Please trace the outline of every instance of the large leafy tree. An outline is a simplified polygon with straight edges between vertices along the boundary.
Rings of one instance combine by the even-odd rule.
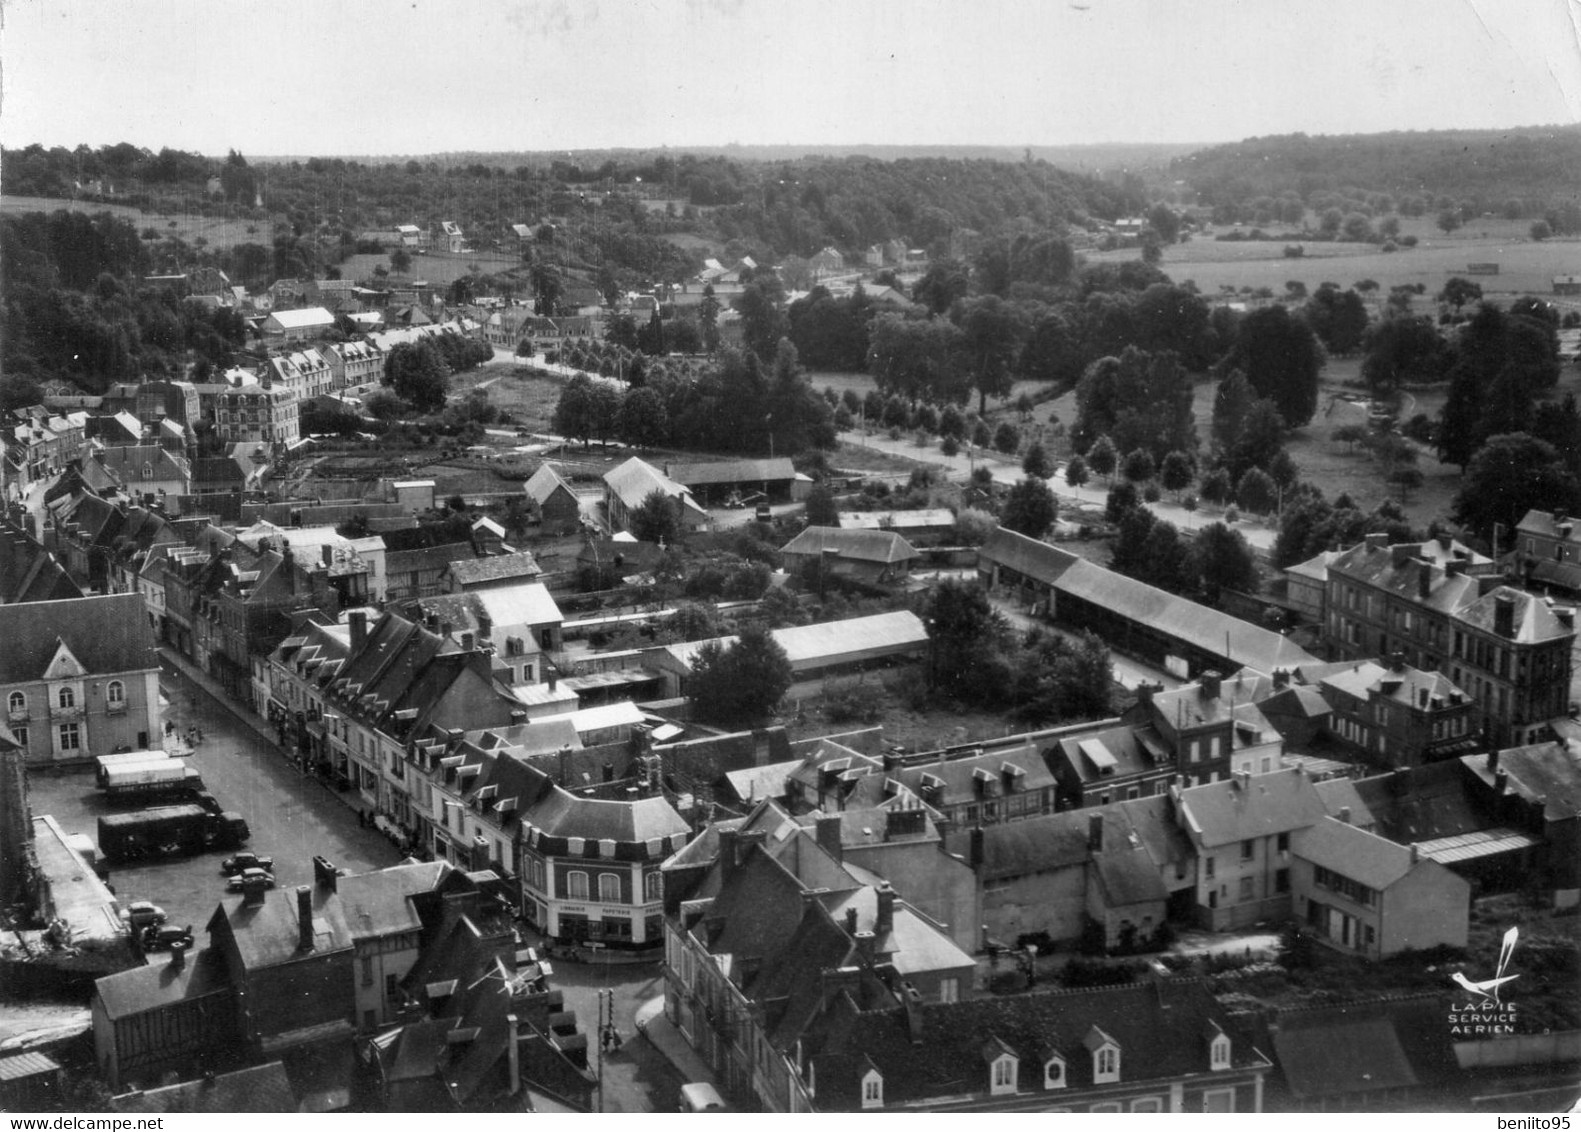
[[[933,588],[924,609],[923,618],[930,637],[930,684],[954,698],[970,701],[986,692],[992,703],[1004,694],[1004,683],[997,686],[984,678],[994,658],[1009,640],[1010,630],[1005,618],[992,606],[980,585],[948,579]]]
[[[1451,360],[1451,354],[1447,344],[1429,318],[1394,314],[1368,330],[1365,338],[1362,376],[1373,398],[1388,400],[1402,385],[1431,383],[1442,379]]]
[[[1323,350],[1316,336],[1307,324],[1277,303],[1248,314],[1241,322],[1235,346],[1221,363],[1222,373],[1237,368],[1244,372],[1253,391],[1259,396],[1272,400],[1288,427],[1300,428],[1311,420],[1316,411],[1319,374],[1324,363]]]
[[[948,404],[966,402],[970,387],[964,369],[954,363],[962,332],[946,319],[907,319],[899,315],[885,314],[873,320],[870,329],[867,365],[880,390],[912,402],[923,400]]]
[[[1452,518],[1479,534],[1491,534],[1496,523],[1508,531],[1531,509],[1571,513],[1581,509],[1581,483],[1552,445],[1523,433],[1492,436],[1468,464],[1453,504]]]
[[[743,345],[761,359],[767,360],[773,356],[781,338],[785,336],[790,326],[782,305],[783,291],[776,277],[771,272],[758,274],[734,301],[733,305],[741,314]]]
[[[959,302],[951,309],[951,319],[961,330],[960,350],[973,384],[979,395],[979,415],[986,413],[986,401],[989,396],[1005,397],[1013,386],[1013,366],[1029,331],[1025,318],[1019,310],[993,294]]]
[[[641,541],[670,545],[674,543],[680,532],[676,501],[658,488],[647,495],[631,513],[628,524],[632,535]]]
[[[1129,346],[1117,357],[1101,358],[1090,365],[1077,385],[1077,418],[1072,428],[1072,445],[1082,451],[1099,436],[1108,435],[1119,451],[1145,450],[1157,464],[1171,451],[1195,452],[1197,447],[1191,379],[1173,352],[1151,353]]]
[[[695,711],[706,721],[728,727],[751,727],[767,721],[792,684],[793,674],[787,653],[762,625],[745,626],[735,642],[723,648],[717,641],[705,644],[693,659],[689,684]]]
[[[1253,551],[1243,535],[1221,523],[1214,523],[1200,530],[1192,546],[1192,558],[1201,593],[1208,602],[1216,604],[1224,590],[1256,592],[1258,579]]]
[[[1361,297],[1353,290],[1340,291],[1337,286],[1326,284],[1319,287],[1305,306],[1303,315],[1329,353],[1336,355],[1352,354],[1361,344],[1368,327],[1368,314]]]
[[[1032,538],[1041,538],[1053,524],[1058,514],[1058,507],[1054,495],[1042,479],[1029,476],[1017,482],[1009,491],[1001,518],[1001,525]]]
[[[448,386],[449,368],[430,338],[414,343],[405,343],[394,346],[386,358],[383,383],[391,387],[404,400],[421,412],[431,412],[443,408]]]

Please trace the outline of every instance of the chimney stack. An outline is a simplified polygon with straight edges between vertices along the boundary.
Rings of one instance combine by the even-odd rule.
[[[845,911],[845,929],[847,933],[854,936],[857,930],[858,918],[858,914],[857,909],[853,906],[849,906]]]
[[[312,890],[309,886],[299,886],[296,891],[299,927],[299,951],[310,951],[314,949],[314,940]]]
[[[355,609],[348,614],[348,621],[350,628],[350,645],[351,651],[354,655],[363,648],[367,638],[367,614],[365,609]]]
[[[1486,764],[1490,773],[1496,772],[1499,768],[1499,751],[1495,748],[1488,751]]]
[[[493,625],[492,618],[486,611],[480,610],[477,615],[477,634],[480,639],[485,641],[491,638]]]
[[[1351,824],[1351,809],[1347,805],[1340,808],[1338,819],[1346,824]]]
[[[1437,537],[1438,542],[1444,555],[1449,555],[1453,545],[1453,538],[1448,532],[1441,532]]]
[[[1499,592],[1494,595],[1494,630],[1498,635],[1509,638],[1515,635],[1514,621],[1515,613],[1515,598],[1511,593]]]
[[[571,760],[571,751],[569,747],[563,745],[557,752],[557,764],[559,784],[563,789],[570,789],[572,785],[570,778],[571,772],[570,766]]]
[[[1102,814],[1094,814],[1089,817],[1088,828],[1088,850],[1093,853],[1101,853],[1103,849],[1103,828],[1104,820]]]
[[[1368,533],[1365,537],[1365,543],[1368,548],[1373,549],[1384,549],[1387,545],[1387,534],[1382,532]]]
[[[1201,698],[1210,700],[1220,697],[1222,675],[1215,670],[1207,670],[1202,673],[1199,678],[1200,694]]]
[[[1418,598],[1425,600],[1430,596],[1432,580],[1432,563],[1425,559],[1419,561],[1418,578]]]
[[[1234,772],[1233,781],[1237,789],[1244,793],[1249,792],[1250,776],[1250,771],[1246,769],[1242,769]]]
[[[819,846],[838,862],[843,860],[841,836],[842,820],[839,815],[820,814],[816,820],[816,838]]]
[[[878,886],[877,893],[877,918],[875,928],[875,934],[881,937],[890,933],[893,929],[895,892],[886,880]]]
[[[1506,793],[1508,788],[1508,775],[1507,771],[1503,769],[1498,769],[1494,775],[1494,786],[1496,795],[1502,795]]]
[[[463,652],[472,652],[475,648],[475,638],[473,632],[466,631],[461,634],[460,644]]]
[[[321,561],[323,566],[328,567],[332,565],[334,552],[332,546],[326,543],[321,546]]]
[[[172,971],[179,971],[183,969],[185,965],[185,956],[186,946],[178,941],[171,948],[171,954],[168,968]]]
[[[985,833],[981,825],[971,829],[969,837],[969,865],[974,869],[980,868],[984,862],[985,852]]]
[[[1396,568],[1403,566],[1406,562],[1413,558],[1418,548],[1410,544],[1397,544],[1390,548],[1392,565]]]

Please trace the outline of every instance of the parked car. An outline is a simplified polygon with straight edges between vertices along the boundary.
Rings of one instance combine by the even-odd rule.
[[[150,926],[143,933],[141,941],[144,952],[172,950],[188,950],[194,945],[194,936],[190,925],[183,928],[167,925]]]
[[[260,883],[265,888],[274,888],[276,883],[272,873],[262,868],[253,867],[244,870],[228,879],[226,891],[235,892],[245,891],[252,883]]]
[[[273,857],[260,855],[250,851],[244,851],[227,858],[222,863],[222,871],[227,876],[233,876],[248,869],[260,869],[268,871],[273,869]]]
[[[151,902],[139,900],[130,902],[122,914],[131,931],[135,934],[140,934],[150,927],[164,924],[167,918],[164,910]]]

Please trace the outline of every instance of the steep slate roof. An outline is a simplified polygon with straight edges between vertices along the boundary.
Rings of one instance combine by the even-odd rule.
[[[609,801],[575,795],[557,787],[547,793],[524,816],[532,825],[548,835],[632,843],[644,843],[654,839],[688,834],[691,828],[663,796],[658,795],[633,801]]]
[[[169,1005],[198,998],[216,991],[229,990],[230,983],[223,957],[214,947],[190,952],[180,968],[161,962],[116,973],[99,979],[95,984],[95,993],[103,1003],[108,1017],[112,1020],[128,1017]]]
[[[1346,670],[1324,678],[1320,684],[1337,688],[1360,700],[1367,700],[1374,691],[1381,697],[1414,707],[1422,706],[1421,694],[1425,692],[1430,705],[1435,698],[1446,704],[1452,694],[1460,691],[1447,677],[1435,671],[1426,671],[1406,666],[1396,670],[1372,661],[1357,663]],[[1393,690],[1385,691],[1385,684],[1395,683]]]
[[[692,499],[686,487],[667,476],[658,469],[635,456],[605,474],[604,481],[627,508],[632,509],[639,507],[645,498],[655,490],[667,496],[682,498],[683,504],[697,511],[702,510]]]
[[[1195,981],[1167,981],[1085,990],[1046,991],[920,1005],[921,1042],[912,1042],[904,1008],[828,1017],[814,1058],[820,1108],[858,1108],[865,1058],[883,1075],[885,1107],[933,1098],[988,1093],[989,1065],[983,1051],[1007,1048],[1019,1058],[1022,1091],[1042,1092],[1042,1065],[1055,1053],[1064,1059],[1069,1087],[1093,1085],[1093,1041],[1101,1035],[1120,1047],[1120,1080],[1134,1082],[1208,1073],[1210,1039],[1219,1029],[1229,1034],[1234,1067],[1264,1067],[1268,1061],[1234,1027],[1205,984]],[[1051,1101],[1065,1090],[1051,1091]]]
[[[576,492],[569,482],[550,463],[546,462],[541,464],[524,485],[523,491],[541,506],[557,490],[563,490],[575,498]]]
[[[1233,778],[1189,788],[1180,793],[1179,803],[1182,820],[1205,849],[1309,827],[1326,816],[1323,800],[1304,773],[1293,769],[1250,776],[1246,781]]]
[[[156,670],[159,665],[155,641],[141,593],[129,593],[0,606],[0,685],[40,680],[62,641],[91,675]]]
[[[1466,605],[1458,614],[1461,621],[1490,633],[1495,631],[1496,605],[1503,598],[1514,602],[1512,640],[1524,643],[1536,643],[1574,636],[1574,631],[1563,624],[1544,600],[1538,596],[1507,586],[1500,586]]]
[[[289,889],[267,891],[260,903],[248,904],[244,895],[224,895],[209,921],[207,930],[212,934],[221,921],[227,921],[234,937],[243,968],[252,970],[283,963],[300,956],[297,894]],[[345,920],[338,894],[316,885],[312,887],[312,923],[315,954],[325,954],[352,948],[353,936]]]
[[[1544,805],[1545,820],[1560,821],[1581,816],[1581,763],[1558,741],[1502,750],[1498,756],[1498,768],[1506,773],[1508,789],[1522,798]],[[1487,769],[1487,756],[1464,756],[1462,765],[1491,787],[1495,782],[1495,774]]]
[[[1272,1041],[1288,1088],[1298,1098],[1333,1096],[1423,1085],[1436,1086],[1461,1077],[1448,1028],[1444,1023],[1448,1002],[1447,996],[1431,995],[1399,1000],[1366,1002],[1281,1012]]]
[[[116,1096],[109,1103],[114,1112],[160,1113],[226,1113],[257,1112],[286,1113],[299,1111],[298,1102],[283,1064],[278,1060],[268,1063],[154,1089]]]
[[[1485,814],[1470,788],[1475,780],[1475,762],[1486,762],[1485,754],[1462,759],[1436,762],[1355,781],[1355,789],[1371,814],[1378,830],[1390,839],[1407,844],[1426,841],[1478,831],[1496,824],[1491,814]]]
[[[0,604],[63,600],[82,597],[82,591],[53,554],[21,530],[7,523],[0,522]]]
[[[353,941],[421,930],[422,923],[408,895],[434,890],[453,867],[443,861],[399,865],[338,879],[335,887]]]
[[[1379,891],[1385,890],[1413,869],[1410,849],[1332,817],[1327,817],[1293,833],[1291,843],[1293,854],[1342,874]]]
[[[818,556],[826,551],[834,551],[839,558],[891,564],[909,561],[919,556],[918,552],[901,536],[889,531],[867,530],[843,530],[837,527],[810,526],[781,548],[782,553]]]

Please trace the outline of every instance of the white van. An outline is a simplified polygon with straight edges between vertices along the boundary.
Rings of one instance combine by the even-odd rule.
[[[687,1083],[681,1087],[681,1111],[690,1113],[717,1112],[728,1111],[727,1106],[714,1086],[706,1083]]]

